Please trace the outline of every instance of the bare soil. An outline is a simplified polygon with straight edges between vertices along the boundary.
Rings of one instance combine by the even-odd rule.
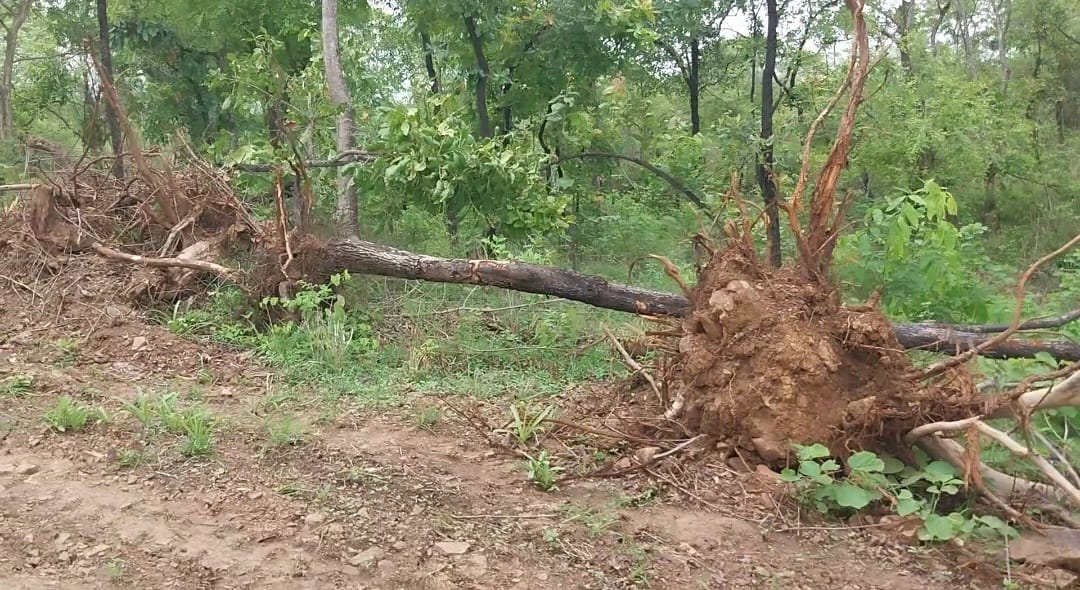
[[[831,527],[775,531],[785,521],[757,474],[718,469],[700,503],[661,482],[636,479],[574,480],[547,494],[527,483],[520,459],[497,451],[476,429],[446,411],[431,431],[416,427],[413,406],[433,400],[409,400],[395,408],[370,409],[346,401],[330,406],[311,388],[291,391],[247,354],[176,337],[116,300],[123,283],[109,277],[110,264],[92,257],[61,261],[62,272],[39,267],[34,281],[4,274],[0,285],[0,378],[33,377],[29,391],[0,394],[0,588],[272,588],[467,589],[750,588],[923,589],[929,587],[985,587],[932,551],[899,544],[884,529]],[[121,406],[139,394],[168,390],[207,407],[219,420],[212,459],[187,459],[178,452],[175,436],[149,436]],[[55,433],[45,427],[42,416],[63,394],[107,410],[109,421],[77,432]],[[313,433],[297,445],[268,447],[267,420],[287,410],[311,426]],[[463,395],[454,404],[482,407]],[[47,301],[32,292],[49,287]],[[505,417],[505,408],[486,408]]]

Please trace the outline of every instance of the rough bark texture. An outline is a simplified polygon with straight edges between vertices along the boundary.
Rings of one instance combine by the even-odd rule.
[[[96,0],[96,8],[99,37],[99,51],[101,63],[109,84],[115,87],[115,82],[112,61],[107,9],[107,0]],[[112,175],[119,180],[124,177],[124,170],[122,154],[124,150],[120,123],[114,108],[106,101],[106,117],[110,135],[110,142],[115,156],[112,169]]]
[[[779,267],[782,261],[781,256],[779,212],[777,189],[773,169],[774,159],[771,141],[773,133],[773,82],[776,64],[778,13],[776,0],[767,0],[767,27],[764,66],[762,71],[761,102],[761,139],[764,143],[760,160],[757,166],[757,180],[762,193],[766,211],[767,257],[772,266]]]
[[[598,307],[637,314],[681,317],[690,311],[690,302],[681,295],[633,287],[557,267],[520,263],[485,260],[446,259],[414,253],[358,239],[340,238],[327,242],[324,251],[312,252],[309,256],[311,263],[322,268],[321,274],[328,276],[343,269],[356,273],[437,282],[489,286],[564,298]],[[987,340],[990,336],[959,331],[937,324],[892,324],[892,332],[904,348],[917,348],[951,354],[965,351]],[[992,358],[1032,357],[1036,352],[1047,352],[1061,360],[1080,361],[1080,345],[1065,341],[1041,342],[1014,339],[1006,341],[983,353]]]
[[[326,78],[331,101],[340,111],[336,124],[336,140],[338,152],[343,153],[352,150],[355,144],[354,138],[355,118],[344,77],[340,60],[338,33],[338,9],[337,0],[322,0],[322,41]],[[336,220],[345,235],[359,236],[358,217],[358,202],[355,186],[349,176],[339,171],[336,210]]]
[[[423,50],[425,69],[431,85],[430,89],[432,95],[437,95],[441,93],[441,86],[434,60],[434,51],[429,34],[425,31],[421,31],[420,36]]]
[[[28,18],[32,4],[32,0],[19,0],[10,7],[6,16],[10,16],[10,21],[6,26],[5,49],[3,62],[0,68],[0,141],[11,139],[14,131],[14,117],[12,105],[13,72],[17,48],[17,39],[19,31]],[[4,7],[8,9],[9,5],[5,3]]]
[[[691,135],[697,135],[700,131],[700,114],[699,110],[700,96],[700,75],[699,71],[700,61],[700,41],[697,37],[691,38],[689,73],[687,81],[689,96],[689,101],[691,121]]]
[[[478,123],[477,133],[479,137],[486,138],[492,137],[493,133],[488,113],[487,98],[489,74],[489,65],[484,50],[483,43],[479,35],[476,25],[476,20],[474,16],[466,16],[464,20],[465,26],[474,54],[477,64],[477,77],[475,87],[475,107],[477,111]]]

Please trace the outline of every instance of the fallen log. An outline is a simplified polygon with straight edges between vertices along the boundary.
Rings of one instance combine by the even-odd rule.
[[[689,309],[689,301],[681,295],[639,288],[553,266],[489,260],[448,259],[414,253],[359,239],[335,238],[326,243],[322,266],[327,274],[347,270],[353,273],[435,282],[480,285],[563,298],[602,308],[644,315],[680,317]],[[898,342],[907,349],[919,349],[954,355],[974,348],[990,338],[984,334],[959,331],[940,324],[892,324]],[[1080,362],[1080,345],[1069,341],[1043,341],[1008,339],[983,352],[983,356],[994,358],[1033,357],[1036,353],[1045,352],[1060,360]]]

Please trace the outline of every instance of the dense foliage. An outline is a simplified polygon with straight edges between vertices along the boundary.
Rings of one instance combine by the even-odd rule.
[[[341,61],[357,117],[357,145],[380,155],[376,162],[350,164],[345,170],[360,189],[360,225],[369,237],[434,253],[462,253],[483,244],[492,252],[615,273],[642,254],[663,253],[689,265],[693,253],[687,236],[712,224],[734,173],[746,198],[760,199],[753,169],[766,143],[772,148],[781,200],[795,183],[807,128],[840,84],[846,66],[850,16],[841,2],[779,1],[772,138],[759,139],[767,5],[747,0],[454,0],[399,0],[375,3],[343,3],[339,17]],[[982,321],[999,314],[991,284],[1080,227],[1080,173],[1075,155],[1080,144],[1080,19],[1067,1],[869,2],[874,63],[842,189],[854,193],[851,228],[840,246],[838,275],[855,298],[882,284],[889,313],[908,318]],[[285,161],[296,153],[315,159],[333,155],[335,110],[328,99],[320,39],[320,3],[298,0],[281,3],[115,0],[105,3],[114,80],[144,138],[164,144],[182,134],[218,163]],[[24,173],[26,137],[41,136],[76,152],[108,149],[107,111],[87,52],[101,50],[96,8],[84,2],[21,0],[0,15],[11,26],[24,2],[30,11],[22,27],[8,26],[10,84],[0,96],[14,114],[3,133],[4,175],[12,182]],[[336,190],[334,169],[313,170],[320,211],[331,211]],[[236,181],[256,206],[267,203],[268,175],[239,175]],[[828,119],[812,148],[814,162],[822,161],[836,117]],[[602,155],[629,156],[672,174],[678,187],[635,163]],[[282,120],[296,124],[283,143]],[[709,210],[701,210],[686,194],[701,198]]]

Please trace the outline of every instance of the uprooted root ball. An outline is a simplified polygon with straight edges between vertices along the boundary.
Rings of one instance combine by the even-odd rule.
[[[674,406],[671,414],[689,430],[725,438],[755,453],[766,462],[775,464],[787,457],[793,443],[824,443],[839,457],[859,448],[895,449],[902,430],[928,417],[941,415],[943,391],[926,389],[910,379],[913,367],[896,340],[887,319],[877,310],[855,311],[841,307],[836,294],[799,275],[794,269],[763,269],[737,246],[718,252],[704,269],[691,297],[692,311],[685,319],[677,353],[666,375]]]

